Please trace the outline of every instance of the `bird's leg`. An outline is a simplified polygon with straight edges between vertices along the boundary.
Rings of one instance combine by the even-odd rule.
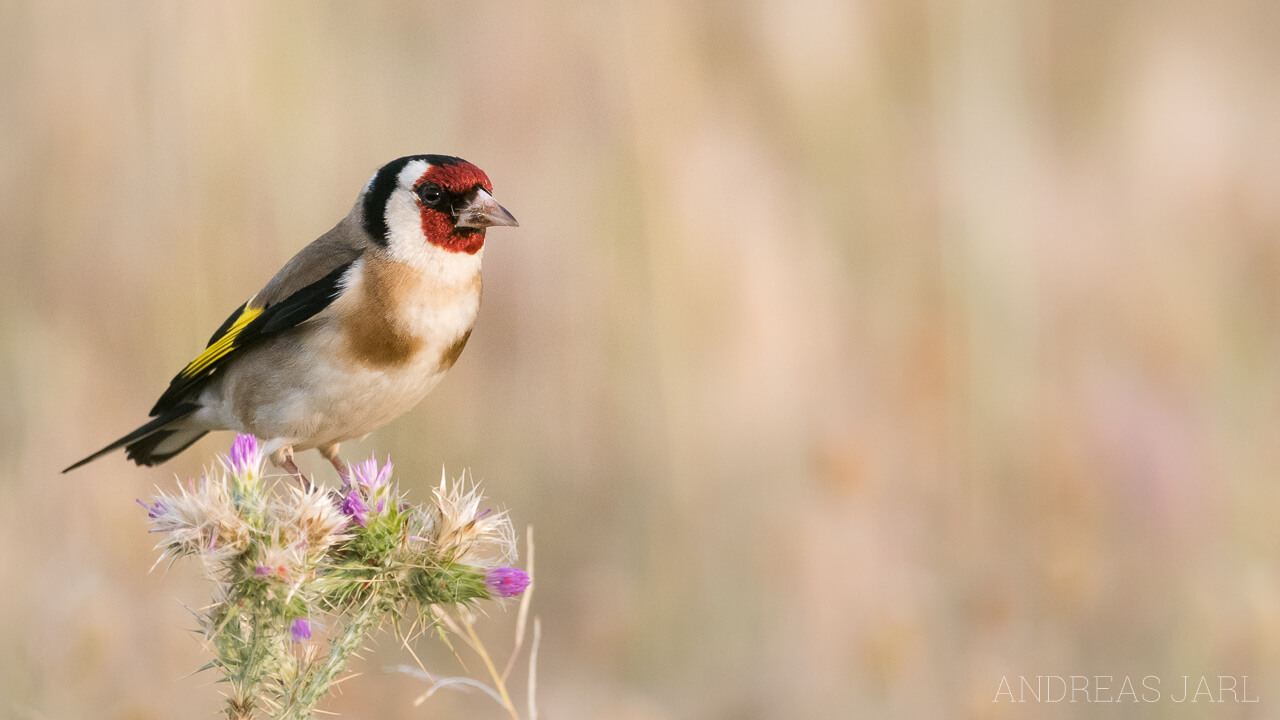
[[[293,459],[293,454],[292,447],[288,446],[283,446],[271,454],[271,459],[274,464],[282,468],[296,479],[298,480],[303,489],[309,492],[313,487],[312,483],[299,469]]]
[[[303,489],[308,492],[312,490],[313,486],[312,482],[301,472],[291,457],[285,459],[283,466],[285,470],[291,474],[294,478],[298,480]]]
[[[322,456],[330,462],[341,477],[345,480],[348,478],[348,470],[345,464],[341,460],[339,456],[339,443],[335,442],[326,446],[321,446],[318,450]]]

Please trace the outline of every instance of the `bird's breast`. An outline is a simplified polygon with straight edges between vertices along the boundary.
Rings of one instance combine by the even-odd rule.
[[[340,308],[344,359],[363,368],[390,372],[415,369],[429,373],[452,366],[470,333],[478,313],[482,287],[478,264],[471,275],[459,277],[427,272],[404,263],[382,258],[368,258],[355,268],[343,298],[351,301]]]
[[[481,291],[479,269],[463,282],[446,282],[392,260],[366,260],[347,280],[347,287],[335,305],[335,322],[317,330],[316,342],[334,348],[306,374],[306,392],[293,396],[287,416],[307,419],[285,434],[298,439],[297,447],[313,447],[366,435],[414,407],[452,367],[467,340],[478,313]]]
[[[439,276],[393,260],[364,257],[345,275],[343,291],[324,314],[292,331],[254,347],[202,395],[210,428],[233,428],[267,438],[285,438],[298,450],[365,436],[415,406],[453,365],[469,337],[480,306],[481,284],[478,261],[473,272]]]

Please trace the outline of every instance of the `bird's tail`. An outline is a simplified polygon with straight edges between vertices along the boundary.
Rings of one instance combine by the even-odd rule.
[[[199,408],[197,404],[185,403],[175,406],[142,426],[98,451],[66,468],[63,473],[69,472],[124,446],[128,458],[140,465],[151,466],[165,461],[181,452],[206,434],[206,430],[181,427],[180,421]]]

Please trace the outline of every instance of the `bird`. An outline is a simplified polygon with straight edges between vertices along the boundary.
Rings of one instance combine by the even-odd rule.
[[[416,406],[453,366],[469,340],[480,308],[482,288],[481,266],[487,227],[519,225],[513,215],[495,200],[489,178],[478,166],[454,156],[428,154],[401,157],[380,167],[365,184],[350,212],[328,231],[299,251],[257,292],[226,318],[204,349],[175,376],[149,412],[150,421],[62,471],[69,472],[118,449],[139,466],[154,466],[178,455],[210,431],[231,430],[256,436],[267,459],[310,487],[294,460],[295,453],[314,448],[345,477],[338,446],[345,441],[362,438]]]

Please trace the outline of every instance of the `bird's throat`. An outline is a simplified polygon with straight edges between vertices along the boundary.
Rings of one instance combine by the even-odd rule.
[[[444,213],[433,209],[425,208],[421,210],[421,223],[424,236],[428,242],[447,251],[457,253],[475,254],[484,246],[485,228],[454,228],[451,218]]]

